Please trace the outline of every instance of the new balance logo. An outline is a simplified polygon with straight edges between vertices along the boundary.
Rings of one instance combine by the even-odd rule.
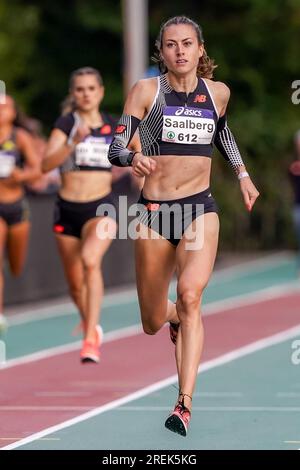
[[[202,94],[200,95],[196,95],[195,100],[194,98],[194,103],[201,103],[206,102],[207,96]]]

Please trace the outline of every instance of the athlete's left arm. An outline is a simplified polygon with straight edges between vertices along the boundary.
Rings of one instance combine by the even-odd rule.
[[[15,168],[12,173],[10,178],[19,183],[31,182],[34,181],[41,176],[41,172],[39,158],[35,148],[34,140],[28,132],[22,129],[18,129],[16,138],[18,147],[24,157],[25,161],[24,169]]]
[[[259,194],[248,173],[233,135],[227,124],[226,111],[230,96],[230,90],[226,85],[220,82],[215,83],[218,100],[221,105],[220,116],[217,124],[217,128],[214,142],[219,151],[230,164],[237,175],[240,182],[240,187],[246,207],[250,212]]]
[[[142,149],[138,129],[134,134],[133,138],[128,146],[129,149],[134,152],[142,152]],[[145,177],[137,176],[136,176],[134,172],[131,172],[131,179],[133,187],[141,191],[144,185]]]
[[[137,177],[132,171],[132,166],[126,167],[121,167],[113,165],[112,170],[112,178],[113,182],[117,181],[121,178],[127,173],[131,174],[130,175],[132,186],[140,191],[143,187],[144,183],[144,177]],[[141,145],[138,130],[137,130],[134,135],[127,148],[133,152],[141,152]]]

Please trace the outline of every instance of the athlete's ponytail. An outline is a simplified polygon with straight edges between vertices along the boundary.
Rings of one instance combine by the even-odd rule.
[[[197,69],[197,76],[204,78],[212,79],[213,77],[213,71],[218,66],[214,64],[214,59],[211,59],[207,54],[206,50],[204,48],[202,57],[200,57]]]

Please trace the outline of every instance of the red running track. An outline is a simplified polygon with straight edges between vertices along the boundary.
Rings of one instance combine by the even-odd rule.
[[[105,343],[102,348],[102,362],[98,365],[90,364],[80,365],[78,352],[65,353],[49,358],[0,370],[0,447],[6,445],[56,424],[77,416],[89,410],[130,394],[176,373],[174,358],[174,347],[168,338],[168,330],[164,329],[154,337],[142,334]],[[210,360],[233,350],[300,324],[299,306],[300,302],[300,294],[293,294],[270,300],[264,301],[248,306],[230,309],[204,318],[205,330],[205,347],[202,361]],[[53,409],[23,410],[19,407],[54,407]],[[56,407],[68,407],[65,411]],[[3,408],[11,407],[10,411]]]

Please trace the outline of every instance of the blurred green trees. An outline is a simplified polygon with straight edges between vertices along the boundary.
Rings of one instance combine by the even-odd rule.
[[[229,121],[261,196],[252,215],[248,215],[243,207],[237,182],[220,156],[214,159],[213,174],[213,189],[221,210],[222,233],[221,242],[223,247],[236,249],[245,248],[281,248],[293,244],[293,235],[290,218],[291,195],[286,173],[292,150],[293,133],[300,127],[300,106],[291,104],[292,82],[300,77],[300,0],[205,0],[199,1],[185,0],[183,9],[181,0],[149,0],[149,44],[150,56],[154,51],[154,43],[161,23],[171,16],[182,14],[190,16],[202,25],[208,54],[215,59],[218,66],[214,79],[226,82],[232,91],[229,113]],[[73,69],[86,65],[94,66],[102,72],[106,86],[106,95],[103,107],[118,115],[121,111],[123,102],[122,87],[123,50],[121,1],[99,0],[43,0],[0,0],[0,78],[6,82],[8,92],[15,96],[27,113],[41,119],[47,132],[59,111],[59,105],[67,92],[69,75]]]

